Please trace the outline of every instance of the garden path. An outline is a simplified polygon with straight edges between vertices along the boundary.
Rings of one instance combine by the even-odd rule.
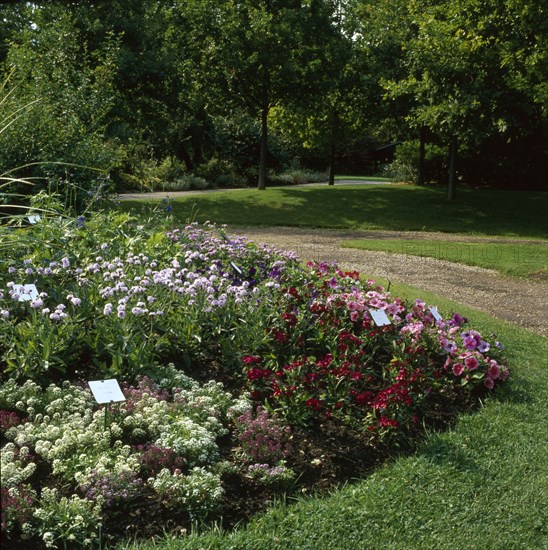
[[[520,279],[503,276],[492,270],[454,263],[439,259],[346,248],[341,247],[345,240],[370,238],[375,239],[389,238],[396,239],[430,239],[448,243],[452,240],[482,242],[514,242],[517,248],[526,241],[521,240],[465,237],[441,233],[373,231],[345,232],[328,230],[285,227],[259,228],[230,228],[231,233],[245,236],[257,242],[271,244],[282,249],[295,251],[302,260],[336,261],[343,270],[355,270],[372,277],[382,277],[394,282],[399,282],[426,289],[536,332],[548,336],[548,282],[543,280]],[[533,241],[546,249],[548,255],[548,241]]]

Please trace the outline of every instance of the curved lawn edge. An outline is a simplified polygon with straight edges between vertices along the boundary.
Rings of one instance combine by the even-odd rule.
[[[483,241],[460,241],[454,240],[447,242],[426,239],[386,239],[382,240],[364,239],[355,239],[344,241],[341,247],[362,250],[382,251],[392,254],[402,254],[413,256],[434,258],[469,266],[474,266],[494,270],[501,275],[525,278],[547,274],[548,256],[548,243],[542,241],[532,244],[525,242],[502,242],[492,238],[489,242]]]
[[[455,429],[449,432],[431,434],[413,456],[399,458],[364,480],[347,486],[329,496],[321,498],[305,497],[290,505],[281,504],[230,534],[218,529],[180,538],[139,544],[134,541],[118,548],[208,549],[365,548],[423,549],[512,548],[541,548],[546,540],[545,511],[548,507],[548,497],[544,490],[548,474],[545,458],[548,435],[541,428],[548,420],[545,404],[548,399],[548,383],[542,367],[548,352],[548,339],[431,293],[405,285],[397,285],[395,292],[409,298],[420,297],[438,305],[441,313],[456,310],[469,317],[478,329],[493,332],[506,345],[508,360],[512,373],[511,382],[489,399],[478,413],[461,417]]]

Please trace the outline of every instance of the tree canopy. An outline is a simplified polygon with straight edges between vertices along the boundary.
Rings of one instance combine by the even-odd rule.
[[[177,0],[167,3],[156,0],[114,0],[110,2],[0,2],[0,63],[4,98],[0,103],[2,119],[21,109],[23,114],[0,134],[0,171],[32,164],[26,171],[61,178],[59,169],[34,164],[51,161],[94,166],[111,172],[118,186],[132,185],[152,167],[167,162],[176,171],[201,175],[240,173],[263,190],[268,182],[268,168],[277,169],[290,164],[335,170],[371,172],[381,169],[375,150],[384,144],[404,142],[396,151],[396,162],[437,161],[448,168],[444,151],[452,150],[453,182],[524,185],[546,181],[546,133],[548,114],[548,18],[541,0],[396,0],[385,2],[374,0]],[[443,178],[443,173],[431,171],[426,180]],[[76,168],[68,176],[79,178]]]

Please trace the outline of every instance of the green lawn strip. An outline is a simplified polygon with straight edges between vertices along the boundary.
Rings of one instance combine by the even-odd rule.
[[[390,240],[361,239],[344,242],[343,247],[380,251],[432,258],[454,262],[496,270],[502,274],[520,277],[525,277],[547,271],[548,267],[548,246],[544,244],[526,244],[487,242],[461,242],[437,240]]]
[[[544,548],[548,539],[548,468],[546,460],[548,410],[548,379],[545,372],[548,339],[435,295],[406,285],[396,284],[391,289],[394,295],[423,298],[430,304],[437,304],[442,315],[457,311],[471,318],[473,327],[487,334],[495,333],[506,346],[511,375],[510,382],[495,395],[488,398],[479,413],[462,416],[454,430],[430,434],[414,455],[400,458],[380,469],[367,479],[347,486],[324,498],[304,497],[291,505],[281,504],[238,530],[224,534],[217,529],[203,534],[145,544],[130,543],[127,548],[199,549],[333,549],[337,548],[400,549]]]
[[[317,227],[354,230],[436,231],[480,235],[502,235],[527,238],[545,238],[548,234],[548,217],[543,216],[548,208],[548,193],[461,189],[454,203],[446,201],[446,188],[399,185],[337,185],[333,187],[326,186],[277,188],[258,191],[254,189],[239,190],[175,197],[171,204],[171,213],[177,222],[185,222],[191,219],[201,222],[208,220],[222,224],[240,225]],[[125,209],[148,209],[156,207],[160,216],[167,204],[158,199],[144,201],[124,200],[120,206]]]
[[[375,182],[379,181],[388,182],[392,182],[394,179],[386,177],[367,176],[363,176],[341,175],[335,175],[335,181],[340,180],[347,180],[364,181],[368,182],[372,181]]]

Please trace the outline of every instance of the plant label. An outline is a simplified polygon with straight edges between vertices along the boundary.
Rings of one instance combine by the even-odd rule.
[[[116,379],[108,379],[110,380],[88,381],[88,384],[97,403],[101,404],[125,401],[126,399],[122,392],[118,382]]]
[[[235,271],[241,276],[243,276],[243,272],[239,266],[237,266],[234,262],[230,262],[230,264]]]
[[[369,309],[370,313],[376,325],[380,327],[390,325],[391,323],[384,310],[380,309]]]
[[[32,301],[38,299],[39,295],[37,288],[34,284],[20,284],[16,285],[13,285],[13,291],[19,295],[18,301]]]
[[[41,216],[39,215],[31,215],[27,217],[30,224],[36,224],[41,220]]]
[[[430,306],[429,309],[436,321],[442,321],[443,319],[442,317],[435,306]]]

